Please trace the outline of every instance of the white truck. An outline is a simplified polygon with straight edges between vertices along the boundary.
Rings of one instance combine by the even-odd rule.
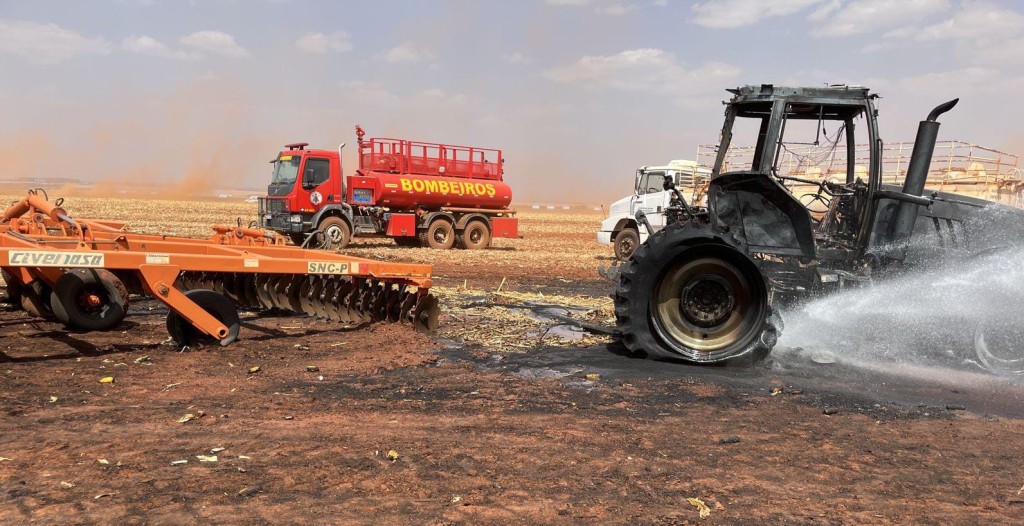
[[[673,160],[664,166],[644,166],[636,171],[634,193],[615,202],[609,208],[609,217],[601,223],[601,229],[597,235],[598,242],[604,244],[613,244],[616,257],[621,260],[627,260],[638,246],[647,239],[648,232],[636,222],[635,213],[642,209],[654,231],[659,230],[665,226],[664,208],[669,205],[670,193],[664,189],[664,181],[666,177],[671,177],[690,204],[699,203],[703,198],[703,191],[711,175],[710,169],[698,165],[697,161],[685,160]]]

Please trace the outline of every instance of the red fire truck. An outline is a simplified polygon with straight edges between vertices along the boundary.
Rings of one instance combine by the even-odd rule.
[[[503,180],[503,159],[501,150],[383,138],[364,139],[365,131],[357,125],[358,170],[343,179],[341,162],[344,143],[335,150],[307,149],[308,143],[287,144],[272,163],[274,167],[267,197],[259,199],[260,226],[292,237],[294,243],[333,249],[345,247],[353,236],[393,237],[399,246],[414,247],[482,249],[488,247],[493,237],[518,238],[518,219],[510,208],[511,189]]]

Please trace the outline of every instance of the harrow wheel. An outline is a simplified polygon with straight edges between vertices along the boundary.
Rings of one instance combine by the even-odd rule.
[[[56,318],[71,330],[96,331],[108,330],[119,324],[127,314],[129,295],[127,289],[120,279],[110,272],[102,269],[74,269],[66,272],[58,279],[49,298],[52,311]]]
[[[191,300],[225,325],[228,329],[228,335],[219,340],[202,332],[185,319],[172,310],[168,314],[166,324],[170,336],[181,346],[193,347],[197,344],[217,342],[223,347],[237,340],[240,327],[240,318],[237,310],[231,301],[226,297],[211,290],[204,289],[186,290],[184,294]]]

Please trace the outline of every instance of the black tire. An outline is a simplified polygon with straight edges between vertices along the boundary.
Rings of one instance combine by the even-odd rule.
[[[706,226],[672,225],[650,237],[623,266],[615,297],[615,312],[623,344],[633,353],[650,357],[704,364],[722,363],[739,364],[751,363],[766,358],[776,343],[782,321],[770,308],[764,279],[757,267],[738,245],[725,236]]]
[[[491,232],[486,222],[479,220],[472,220],[466,224],[461,234],[458,235],[457,241],[460,248],[475,250],[485,249],[490,246],[491,240]]]
[[[118,325],[126,317],[129,300],[128,291],[122,282],[110,272],[102,269],[75,269],[65,272],[57,281],[50,296],[50,304],[55,317],[71,330],[98,331],[108,330]]]
[[[640,244],[639,232],[634,227],[627,227],[617,234],[614,244],[615,257],[620,260],[625,261],[629,259]]]
[[[0,269],[0,276],[4,280],[7,299],[7,302],[18,307],[20,305],[23,285],[20,281],[15,278],[5,270]]]
[[[298,233],[288,234],[288,237],[295,246],[302,246],[302,245],[306,238],[306,234]]]
[[[330,216],[321,221],[318,228],[320,230],[319,237],[323,248],[329,250],[337,250],[347,247],[351,239],[351,228],[345,220],[336,216]]]
[[[393,238],[395,242],[399,247],[408,248],[417,248],[422,246],[420,240],[417,236],[404,236]]]
[[[194,347],[198,344],[218,343],[223,347],[237,340],[240,328],[240,320],[238,312],[233,303],[226,297],[211,290],[203,289],[196,289],[183,292],[186,296],[225,325],[228,330],[227,336],[219,340],[212,337],[202,332],[171,309],[168,314],[166,324],[170,336],[181,346]]]
[[[30,315],[34,317],[49,319],[54,319],[54,314],[50,306],[50,295],[52,291],[46,283],[40,280],[35,280],[26,286],[22,287],[21,292],[20,302],[22,309]]]
[[[423,245],[432,248],[445,250],[450,249],[454,246],[455,240],[455,232],[452,223],[445,218],[439,217],[432,221],[425,232],[420,234]]]

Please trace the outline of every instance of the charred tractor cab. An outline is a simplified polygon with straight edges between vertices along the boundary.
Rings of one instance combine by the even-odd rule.
[[[615,310],[623,344],[635,354],[697,363],[752,362],[768,356],[783,328],[778,308],[782,303],[864,282],[923,263],[939,254],[966,250],[971,238],[971,219],[982,210],[1000,205],[937,191],[922,195],[939,127],[938,117],[955,106],[957,99],[938,105],[920,125],[902,187],[881,184],[882,141],[877,124],[876,96],[863,87],[792,88],[763,85],[731,89],[705,208],[689,204],[674,187],[672,203],[665,211],[667,227],[651,234],[622,267],[615,295]],[[793,145],[812,146],[808,166],[828,156],[845,159],[840,175],[818,180],[781,174],[777,162]],[[727,166],[729,145],[756,143],[756,150],[748,164]],[[854,151],[858,142],[872,145],[866,158]],[[647,223],[641,211],[636,223]]]

